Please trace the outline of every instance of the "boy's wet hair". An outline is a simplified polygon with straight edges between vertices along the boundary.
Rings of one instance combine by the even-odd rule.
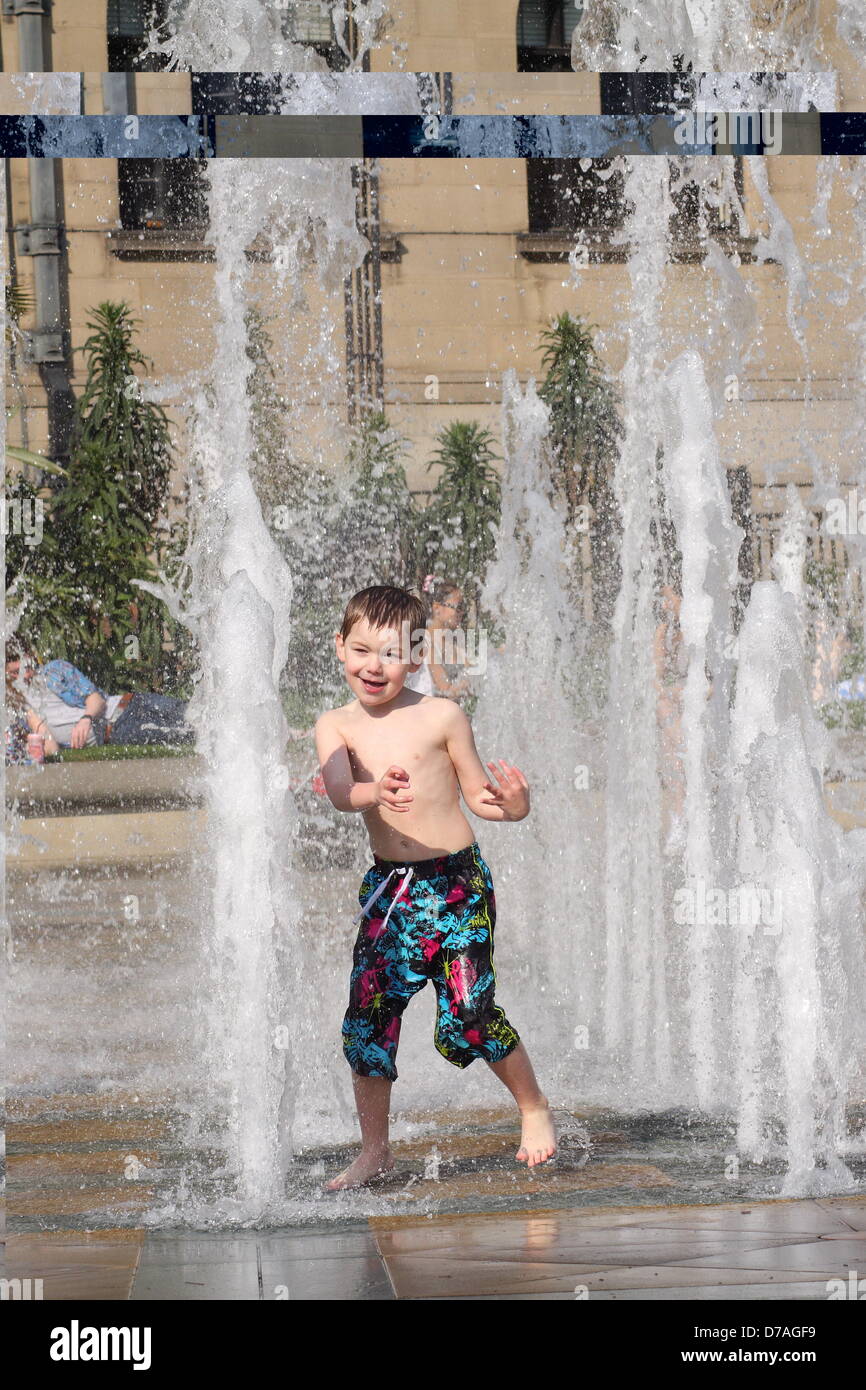
[[[405,589],[395,586],[378,585],[368,587],[352,596],[347,605],[340,629],[344,642],[356,622],[366,619],[373,628],[380,629],[393,628],[402,633],[402,624],[408,621],[410,636],[426,627],[426,616],[424,604],[418,596]]]

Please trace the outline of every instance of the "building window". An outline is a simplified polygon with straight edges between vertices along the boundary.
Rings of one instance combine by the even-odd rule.
[[[615,160],[597,158],[584,169],[578,159],[527,159],[529,234],[585,232],[588,244],[604,247],[626,222],[624,177]],[[694,99],[694,82],[691,72],[679,70],[671,73],[600,73],[601,115],[647,115],[691,107]],[[673,163],[671,173],[671,195],[675,210],[669,225],[674,258],[694,257],[702,225],[699,191],[693,181],[684,176],[683,161]],[[728,205],[707,207],[704,214],[706,229],[711,235],[721,233],[737,234],[736,209]],[[742,158],[735,156],[734,181],[737,195],[742,202],[743,190]]]
[[[563,232],[592,231],[600,238],[622,226],[625,218],[624,176],[620,169],[613,168],[613,159],[595,159],[587,169],[581,168],[581,160],[532,158],[527,160],[527,170],[530,232]]]
[[[624,175],[613,159],[596,158],[584,170],[579,159],[527,159],[528,225],[530,234],[585,232],[587,244],[606,248],[625,223],[627,212]],[[693,180],[684,176],[679,160],[671,168],[671,193],[674,209],[670,225],[673,258],[691,257],[697,247],[701,228],[701,212],[699,190]],[[724,234],[739,235],[735,204],[708,205],[703,212],[707,232],[711,235]],[[734,186],[741,204],[743,199],[743,176],[742,157],[734,158]]]
[[[238,73],[191,73],[191,107],[193,114],[254,114],[258,115],[277,114],[281,111],[282,80],[280,74]]]
[[[342,70],[349,66],[349,57],[338,44],[334,30],[331,0],[294,0],[290,6],[285,6],[282,18],[282,34],[288,41],[311,47],[326,60],[328,68],[334,70]],[[353,7],[349,4],[348,45],[351,51],[357,41],[351,11]]]
[[[691,71],[675,71],[671,72],[599,73],[601,115],[640,115],[670,112],[679,109],[693,107],[695,96],[695,83]]]
[[[118,160],[119,180],[119,201],[121,225],[125,230],[179,232],[203,235],[208,223],[207,203],[202,171],[198,162],[192,159],[139,159]]]
[[[517,68],[519,72],[558,71],[572,71],[571,58],[571,36],[581,16],[583,7],[566,0],[520,0],[517,19]]]
[[[285,36],[294,42],[317,45],[331,45],[334,41],[331,7],[328,0],[295,0],[295,4],[286,10]]]
[[[108,70],[114,72],[141,71],[160,71],[166,68],[168,61],[167,55],[151,53],[144,55],[147,34],[154,30],[160,30],[167,18],[167,0],[108,0],[107,13]]]

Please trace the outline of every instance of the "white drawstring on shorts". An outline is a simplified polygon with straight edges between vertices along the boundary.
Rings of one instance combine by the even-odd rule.
[[[402,871],[402,865],[400,869],[392,869],[375,891],[371,895],[352,922],[353,926],[359,922],[362,916],[367,915],[387,886],[394,874]],[[386,926],[393,909],[413,875],[415,869],[409,866],[397,892],[394,896],[384,919],[382,929]]]

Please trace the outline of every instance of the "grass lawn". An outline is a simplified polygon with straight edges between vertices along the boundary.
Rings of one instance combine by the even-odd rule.
[[[138,745],[109,744],[86,747],[79,749],[64,748],[59,754],[46,755],[45,763],[111,760],[139,758],[170,757],[185,757],[193,755],[196,751],[193,745],[178,747],[151,745]]]

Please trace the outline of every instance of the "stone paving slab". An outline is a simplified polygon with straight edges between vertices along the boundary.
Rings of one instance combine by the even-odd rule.
[[[14,1190],[25,1183],[38,1184],[44,1188],[69,1184],[70,1177],[95,1175],[112,1176],[118,1179],[125,1178],[128,1159],[127,1146],[108,1150],[93,1150],[86,1152],[59,1151],[30,1154],[10,1154],[7,1159],[7,1174]],[[144,1170],[158,1164],[159,1156],[155,1150],[144,1150],[136,1146],[135,1158]]]
[[[161,1301],[332,1301],[548,1299],[641,1300],[827,1300],[829,1279],[846,1279],[850,1269],[862,1267],[866,1253],[866,1197],[670,1208],[619,1207],[608,1209],[376,1217],[347,1226],[228,1232],[109,1230],[96,1233],[62,1232],[9,1236],[6,1277],[43,1278],[45,1299]]]
[[[152,1116],[124,1119],[100,1116],[81,1116],[61,1121],[23,1122],[10,1126],[7,1136],[18,1151],[25,1146],[31,1150],[40,1145],[83,1143],[89,1144],[110,1140],[120,1141],[127,1144],[159,1139],[166,1134],[168,1126],[164,1119]]]
[[[183,1263],[170,1265],[148,1265],[139,1269],[130,1298],[134,1301],[198,1301],[205,1300],[236,1301],[259,1301],[260,1295],[258,1264],[253,1246],[251,1258],[245,1260],[235,1259],[225,1262],[214,1260],[204,1264]]]
[[[827,1282],[866,1268],[866,1196],[688,1203],[670,1174],[651,1162],[623,1162],[624,1133],[600,1129],[592,1134],[593,1152],[564,1147],[557,1163],[531,1171],[513,1161],[518,1132],[501,1109],[458,1118],[443,1115],[440,1129],[394,1142],[400,1175],[391,1198],[405,1209],[367,1218],[336,1193],[330,1220],[313,1226],[255,1230],[150,1230],[134,1225],[160,1197],[161,1169],[170,1157],[171,1121],[164,1109],[154,1112],[151,1097],[83,1095],[25,1098],[20,1119],[10,1125],[8,1218],[28,1232],[9,1235],[6,1278],[42,1278],[45,1299],[164,1301],[354,1301],[404,1299],[718,1299],[827,1299]],[[349,1150],[320,1158],[317,1186],[331,1165],[348,1158]],[[140,1180],[128,1181],[125,1166],[131,1149],[142,1164]],[[632,1200],[618,1203],[618,1188]]]
[[[83,1233],[50,1232],[35,1234],[11,1234],[6,1238],[5,1273],[7,1278],[39,1279],[43,1281],[42,1296],[45,1301],[76,1299],[129,1300],[145,1233],[143,1229],[121,1228],[99,1232],[98,1237],[89,1237]]]
[[[41,1119],[47,1116],[64,1117],[79,1112],[92,1113],[101,1111],[110,1106],[111,1118],[116,1118],[125,1110],[152,1112],[160,1103],[167,1107],[176,1103],[176,1096],[170,1091],[150,1091],[145,1098],[138,1092],[113,1090],[109,1095],[95,1091],[67,1092],[57,1095],[49,1095],[34,1093],[8,1096],[6,1104],[7,1114],[10,1120]]]
[[[49,1190],[43,1188],[7,1193],[7,1218],[35,1216],[40,1217],[82,1215],[90,1214],[100,1218],[106,1211],[115,1213],[115,1220],[121,1219],[120,1214],[138,1213],[154,1201],[157,1192],[152,1188],[126,1182],[120,1187],[89,1187],[83,1184],[77,1189]]]
[[[650,1298],[667,1288],[666,1297],[687,1297],[690,1290],[701,1290],[701,1297],[776,1298],[781,1285],[789,1298],[828,1298],[827,1280],[847,1277],[849,1269],[862,1267],[866,1253],[858,1227],[866,1217],[865,1197],[814,1202],[730,1204],[723,1208],[691,1206],[649,1211],[644,1208],[611,1212],[568,1210],[544,1212],[443,1216],[420,1220],[409,1216],[369,1219],[398,1299],[531,1297],[628,1296]]]

